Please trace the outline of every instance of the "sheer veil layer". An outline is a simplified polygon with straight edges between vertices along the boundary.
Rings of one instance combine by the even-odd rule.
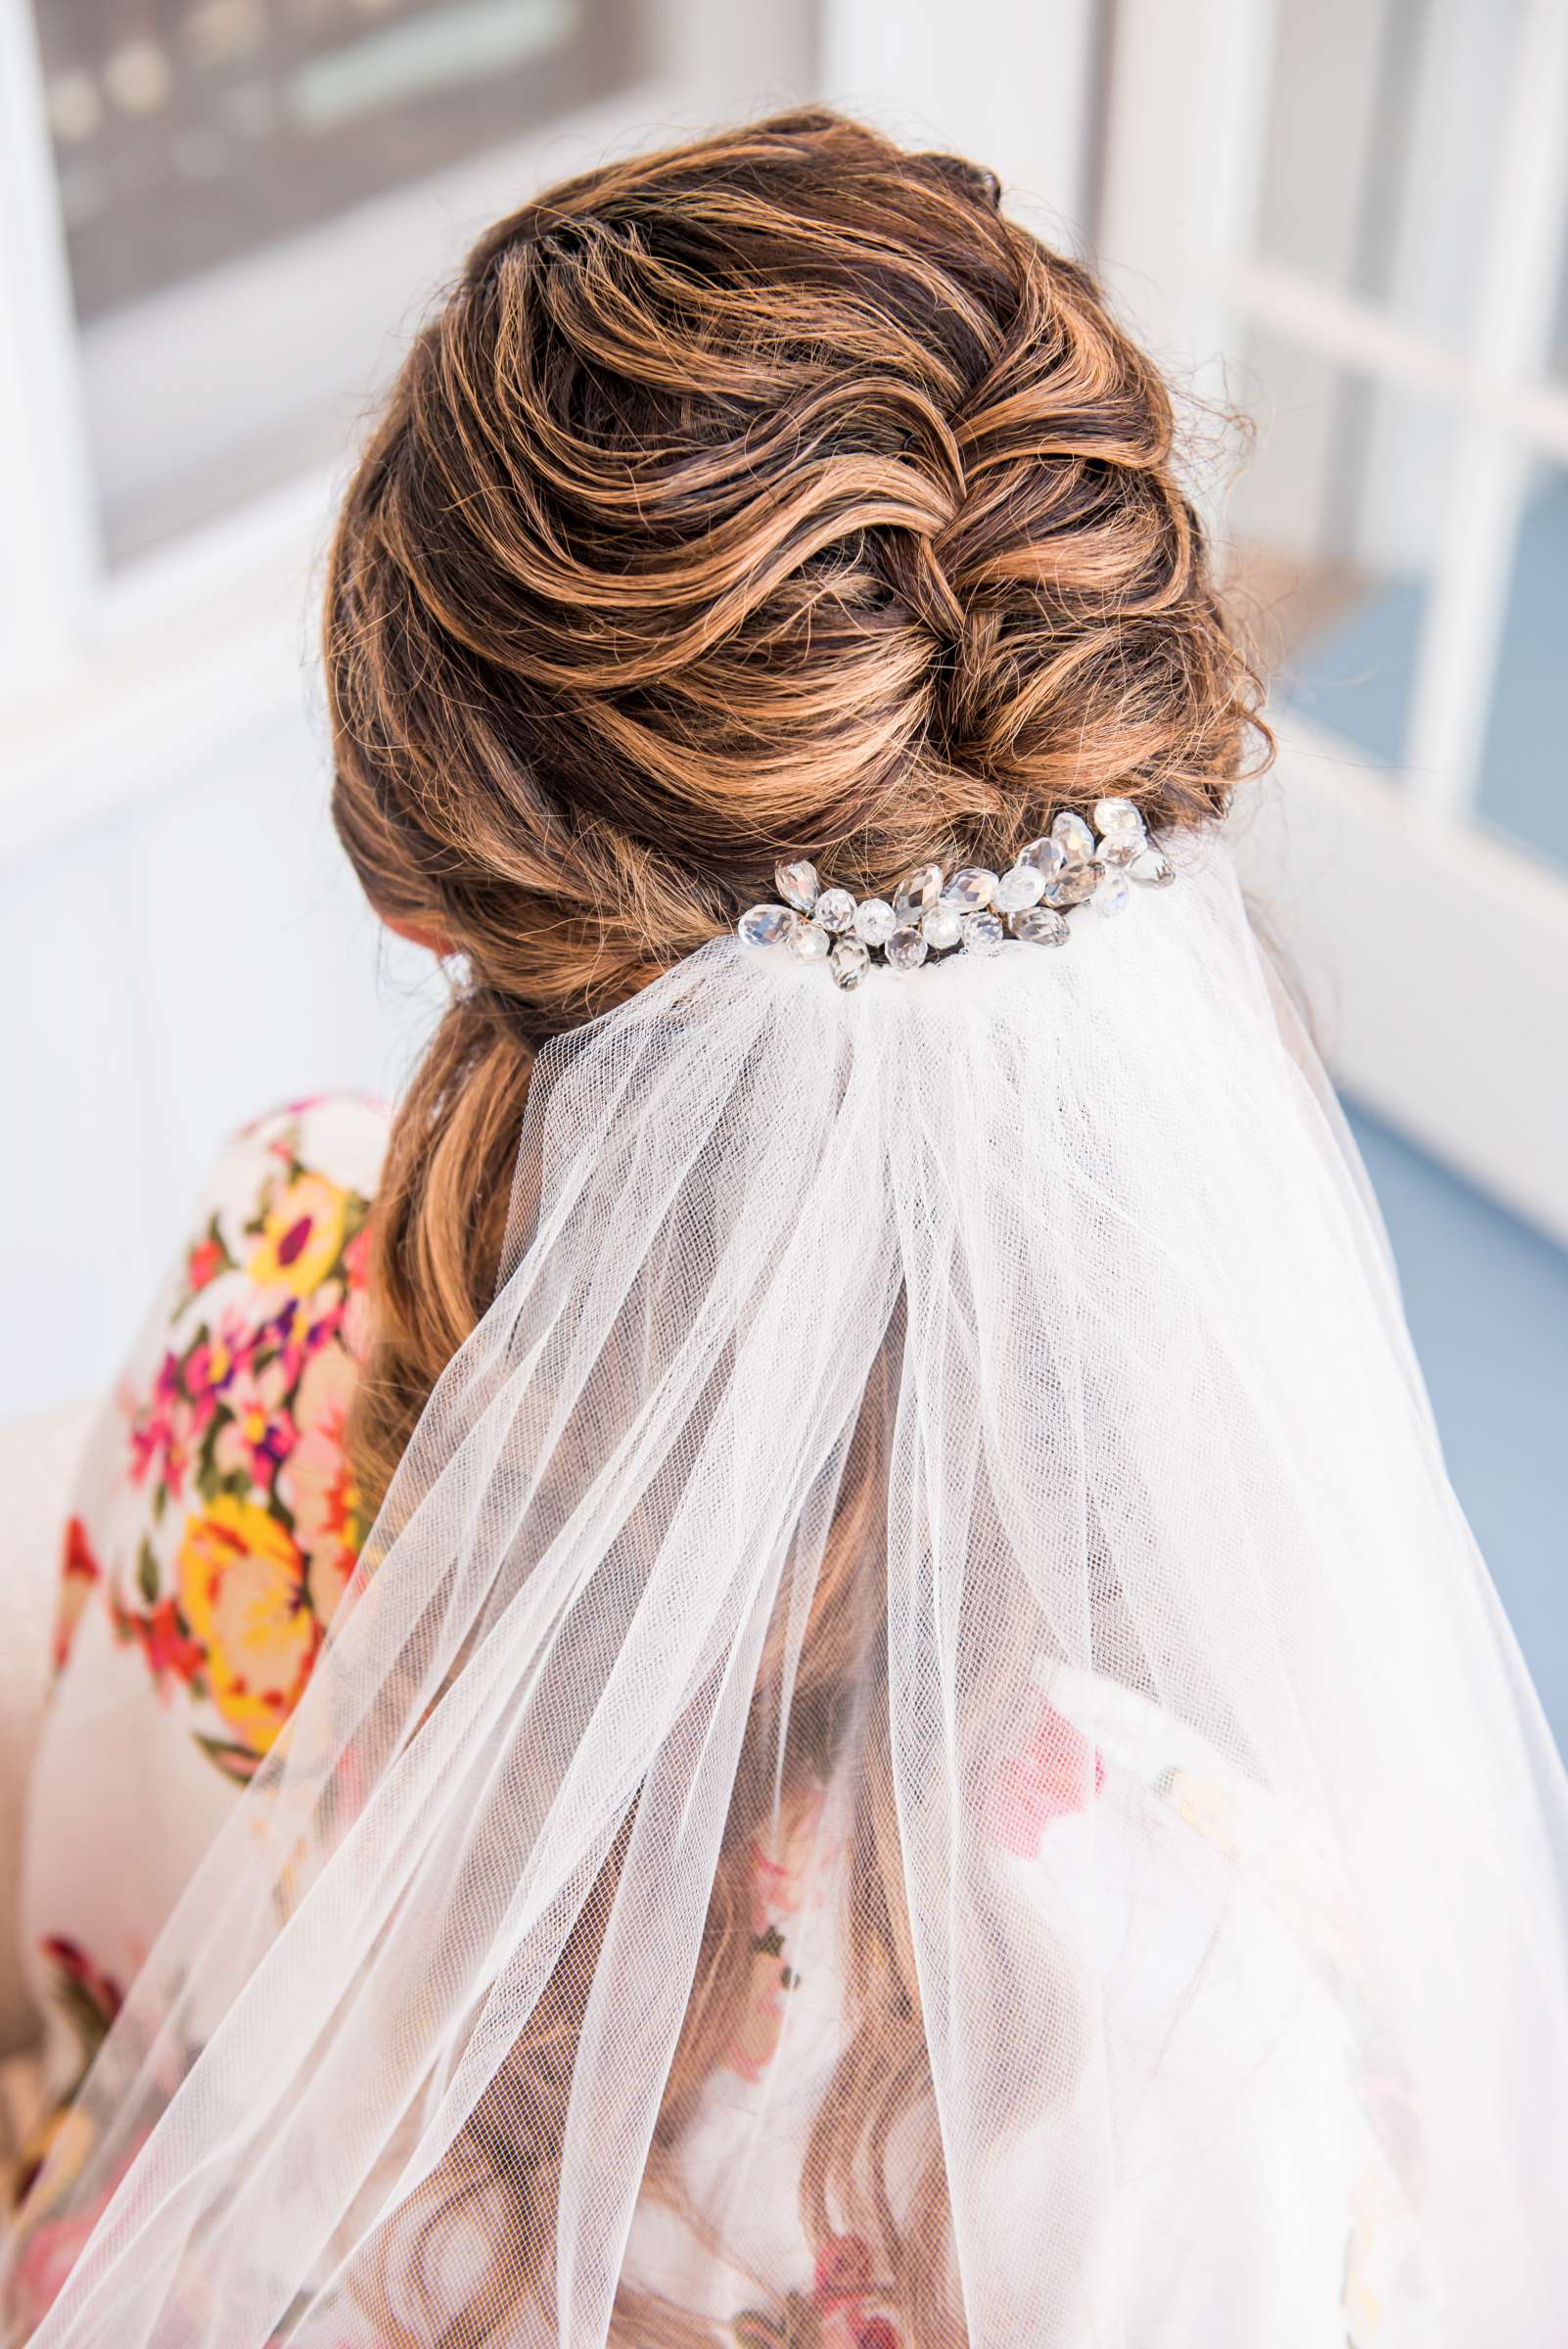
[[[798,2246],[870,2209],[872,2264],[898,2274],[901,2236],[939,2243],[912,2340],[1141,2348],[1179,2247],[1230,2240],[1278,2138],[1269,2194],[1282,2244],[1328,2174],[1370,2174],[1410,2341],[1547,2349],[1568,2306],[1568,1996],[1562,1772],[1444,1471],[1377,1224],[1324,1082],[1256,944],[1222,847],[1190,847],[1176,888],[1053,951],[1020,945],[840,991],[819,968],[723,940],[543,1055],[533,1083],[497,1297],[432,1397],[302,1702],[154,1949],[34,2193],[30,2222],[78,2222],[85,2247],[31,2337],[43,2349],[725,2340],[715,2273],[739,2306],[823,2292]],[[766,1929],[728,1902],[735,1851],[787,1829],[795,1910],[819,1911],[843,1996],[787,1989],[745,2067],[701,2060],[700,1959],[731,1931],[767,1957]],[[1229,2280],[1194,2343],[1260,2349],[1259,2307]],[[878,2111],[872,2151],[836,2167],[829,2140],[858,2096]]]

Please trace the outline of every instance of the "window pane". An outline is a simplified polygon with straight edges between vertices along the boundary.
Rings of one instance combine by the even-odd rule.
[[[263,248],[520,132],[636,75],[642,12],[632,0],[36,0],[40,41],[77,311],[83,322]]]
[[[1453,427],[1447,415],[1367,375],[1353,372],[1265,330],[1255,330],[1230,389],[1256,425],[1257,443],[1229,507],[1234,583],[1243,612],[1251,615],[1263,663],[1273,672],[1273,701],[1340,736],[1365,760],[1393,766],[1402,760],[1440,526],[1440,492]]]
[[[1568,469],[1541,464],[1535,471],[1518,533],[1477,798],[1477,811],[1483,820],[1539,853],[1568,868],[1568,699],[1563,664],[1563,614],[1568,608]]]
[[[424,300],[447,276],[481,223],[634,134],[669,65],[681,0],[34,0],[81,348],[81,380],[102,536],[112,566],[145,555],[276,488],[333,465],[360,436]]]
[[[1259,245],[1262,257],[1372,302],[1444,341],[1462,343],[1487,231],[1489,199],[1498,164],[1506,88],[1515,49],[1521,0],[1497,0],[1482,9],[1469,0],[1279,0],[1260,199]]]

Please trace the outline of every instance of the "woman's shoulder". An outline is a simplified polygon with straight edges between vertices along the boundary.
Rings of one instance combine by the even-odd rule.
[[[333,1336],[357,1359],[365,1352],[364,1307],[371,1208],[386,1145],[390,1113],[370,1097],[335,1093],[290,1103],[258,1117],[233,1134],[223,1147],[189,1223],[168,1290],[156,1314],[151,1348],[166,1380],[176,1363],[209,1393],[212,1373],[228,1374],[235,1353],[274,1355],[281,1368],[300,1367]]]
[[[227,1142],[186,1229],[170,1275],[95,1445],[67,1540],[58,1657],[64,1666],[80,1613],[101,1585],[116,1645],[137,1655],[166,1702],[178,1694],[200,1747],[230,1777],[247,1777],[296,1701],[356,1557],[364,1530],[346,1436],[353,1390],[369,1339],[367,1283],[372,1203],[387,1132],[387,1111],[365,1097],[335,1095],[288,1104],[254,1120]]]
[[[309,1174],[368,1201],[378,1182],[391,1121],[391,1106],[372,1095],[354,1092],[332,1092],[303,1098],[273,1107],[234,1131],[219,1153],[210,1187],[220,1197],[238,1185],[243,1192],[254,1175],[273,1185],[279,1167]]]

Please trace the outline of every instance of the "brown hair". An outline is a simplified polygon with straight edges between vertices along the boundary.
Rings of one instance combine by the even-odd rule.
[[[581,176],[494,226],[412,349],[347,496],[332,561],[326,630],[340,836],[381,912],[450,943],[472,965],[396,1116],[375,1230],[376,1340],[354,1421],[362,1482],[379,1495],[439,1372],[489,1302],[532,1056],[543,1038],[626,996],[766,896],[780,854],[807,854],[853,890],[882,889],[928,856],[996,864],[1040,829],[1050,809],[1122,792],[1164,828],[1222,813],[1257,721],[1255,683],[1218,607],[1198,517],[1174,473],[1172,404],[1157,369],[1109,316],[1089,276],[999,212],[995,180],[953,157],[907,153],[845,118],[795,115]],[[808,2156],[802,2196],[816,2232],[861,2208],[914,2344],[961,2340],[945,2295],[945,2195],[938,2153],[900,2225],[880,2174],[892,2125],[930,2093],[906,1919],[873,1732],[853,1853],[852,2039]],[[875,1654],[878,1485],[874,1426],[830,1542],[793,1703],[804,1722]],[[653,2189],[739,1995],[750,1954],[740,1868],[754,1819],[732,1819],[688,2020],[649,2167]],[[538,2286],[553,2228],[549,2146],[509,2165],[527,2290]],[[517,2060],[542,2077],[573,2040],[565,1986]],[[641,2304],[632,2326],[642,2341],[710,2340],[710,2329]]]

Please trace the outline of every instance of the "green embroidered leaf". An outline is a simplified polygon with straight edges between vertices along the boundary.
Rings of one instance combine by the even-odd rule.
[[[155,1525],[161,1523],[166,1507],[168,1496],[166,1486],[161,1478],[154,1487],[151,1507],[151,1514]]]
[[[112,2018],[84,1984],[62,1977],[54,1986],[56,2002],[71,2033],[84,2065],[88,2064],[101,2047],[108,2034]]]
[[[159,1595],[160,1580],[158,1562],[150,1542],[144,1537],[138,1551],[136,1580],[139,1592],[150,1605],[156,1603]]]
[[[801,2294],[791,2292],[778,2313],[753,2309],[743,2312],[732,2321],[730,2328],[740,2349],[820,2349],[822,2338],[822,2316],[815,2306]]]
[[[257,1769],[261,1758],[247,1748],[195,1733],[195,1741],[207,1757],[226,1777],[242,1785],[248,1783]]]

